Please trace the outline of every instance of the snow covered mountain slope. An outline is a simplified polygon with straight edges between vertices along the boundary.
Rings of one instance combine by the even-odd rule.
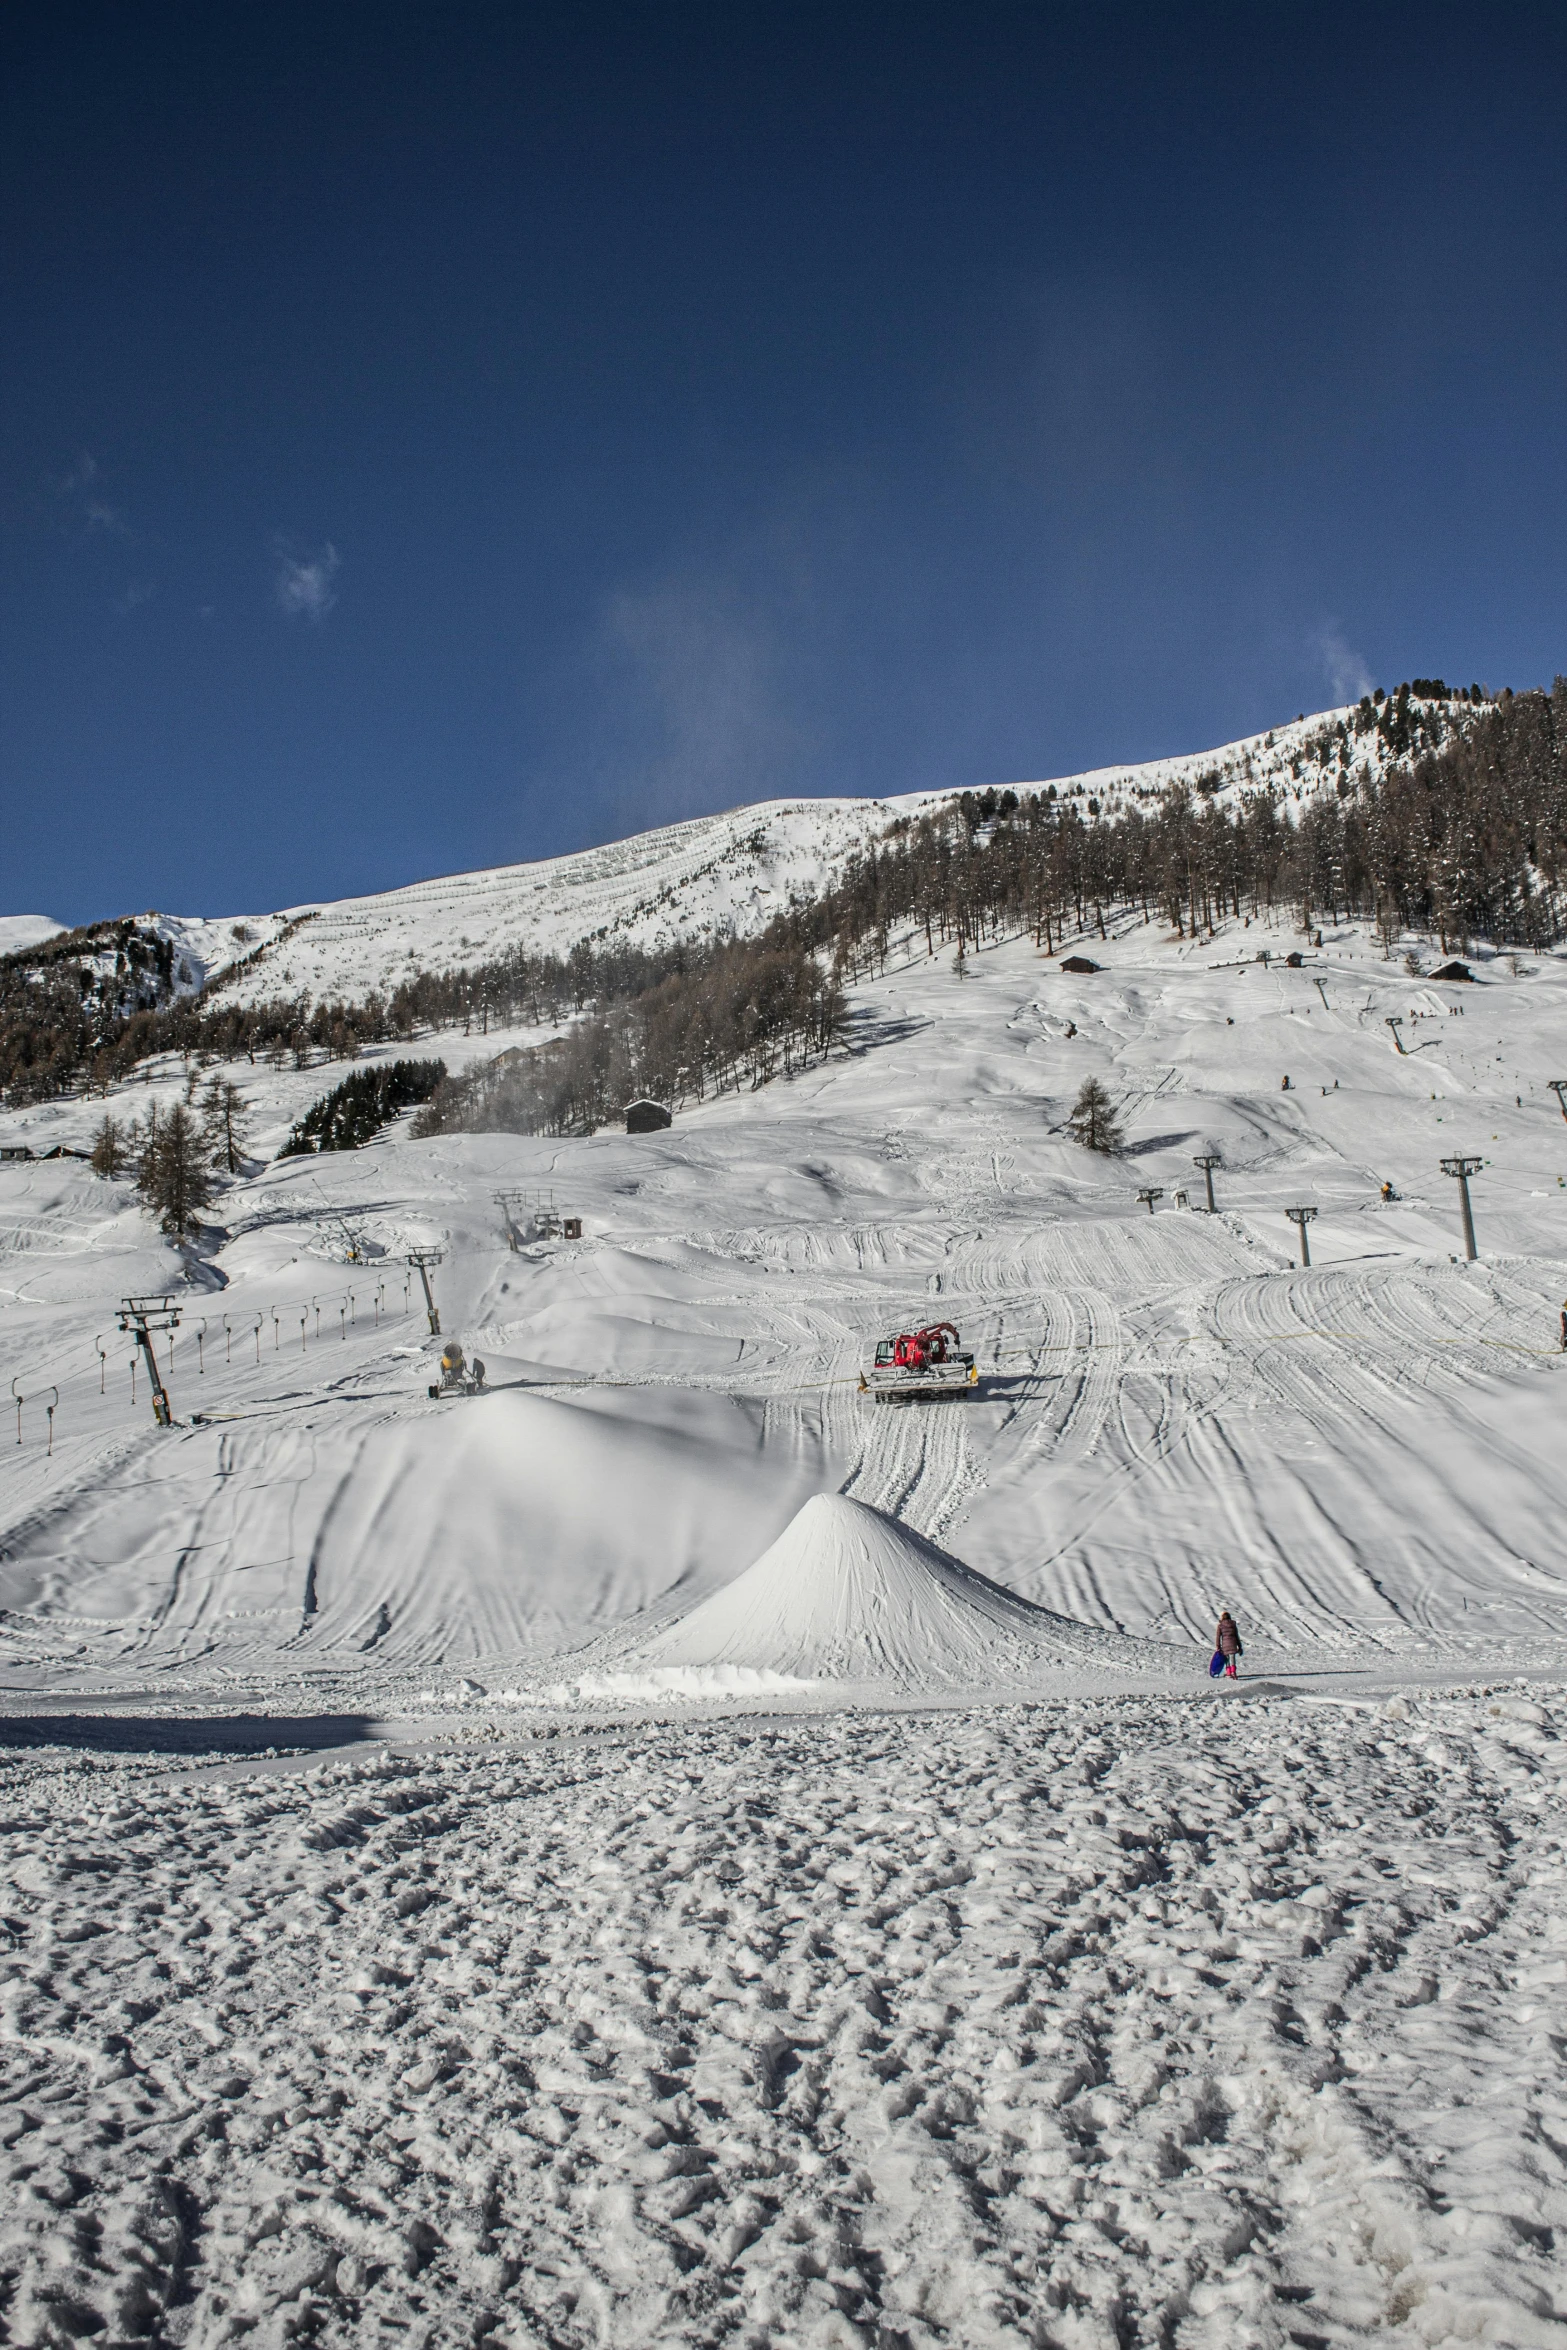
[[[791,894],[819,889],[850,853],[880,836],[900,808],[924,803],[826,800],[772,803],[690,821],[565,857],[421,882],[399,890],[274,916],[279,941],[224,983],[224,999],[248,1003],[284,993],[359,1001],[373,989],[386,993],[416,973],[472,965],[516,948],[564,954],[579,940],[613,940],[651,948],[678,936],[757,929],[787,905]],[[263,934],[266,926],[253,917],[248,926]]]
[[[59,933],[64,926],[50,918],[36,915],[0,915],[0,957],[40,944]]]
[[[384,994],[415,973],[472,965],[515,948],[564,954],[578,940],[613,940],[651,948],[678,937],[757,930],[796,894],[818,890],[892,823],[957,794],[923,793],[878,800],[830,799],[764,803],[658,829],[617,843],[544,861],[431,879],[398,890],[264,915],[147,918],[170,940],[195,982],[222,980],[224,999],[244,1003],[303,992],[317,999],[361,1000],[374,989]],[[1201,790],[1223,805],[1252,789],[1273,789],[1289,809],[1348,774],[1381,774],[1387,747],[1376,732],[1341,740],[1339,729],[1355,715],[1347,709],[1322,713],[1210,751],[1015,786],[1020,791],[1046,791],[1107,813],[1153,804],[1174,785]],[[1411,703],[1414,724],[1464,724],[1467,705]]]

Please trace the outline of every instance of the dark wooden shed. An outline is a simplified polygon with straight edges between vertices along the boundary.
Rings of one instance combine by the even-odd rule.
[[[642,1099],[627,1105],[625,1111],[625,1126],[628,1134],[653,1132],[669,1128],[672,1124],[672,1113],[669,1108],[652,1100]]]
[[[1439,967],[1429,975],[1435,981],[1474,983],[1474,975],[1471,969],[1461,961],[1454,959]]]
[[[1084,975],[1097,973],[1102,967],[1090,959],[1079,955],[1074,955],[1063,960],[1060,967],[1063,972]]]

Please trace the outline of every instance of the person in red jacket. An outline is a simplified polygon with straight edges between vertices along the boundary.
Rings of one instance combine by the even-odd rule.
[[[1238,1627],[1227,1609],[1222,1612],[1217,1626],[1215,1646],[1217,1653],[1224,1657],[1224,1677],[1237,1678],[1237,1661],[1243,1651]]]

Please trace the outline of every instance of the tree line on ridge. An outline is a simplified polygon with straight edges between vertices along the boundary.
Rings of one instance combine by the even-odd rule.
[[[928,953],[1029,933],[1048,952],[1126,908],[1190,937],[1230,917],[1286,912],[1303,927],[1350,915],[1374,922],[1386,944],[1411,931],[1461,950],[1475,937],[1540,951],[1563,937],[1567,870],[1567,680],[1488,703],[1473,688],[1457,723],[1441,681],[1422,680],[1364,701],[1313,739],[1306,777],[1330,779],[1290,815],[1276,790],[1209,774],[1116,812],[1056,791],[965,793],[909,820],[849,860],[833,887],[790,903],[756,938],[676,942],[658,950],[583,941],[563,957],[516,949],[478,965],[423,974],[358,1002],[282,998],[249,1006],[223,1004],[220,989],[168,1002],[107,1004],[55,941],[0,961],[0,1083],[13,1103],[116,1082],[155,1054],[178,1051],[201,1060],[355,1058],[364,1048],[451,1028],[560,1027],[563,1033],[441,1084],[419,1117],[427,1132],[474,1123],[517,1130],[582,1131],[642,1092],[673,1104],[727,1088],[759,1085],[824,1054],[843,1031],[846,985],[885,962],[892,934],[922,934]],[[1367,736],[1390,762],[1379,775],[1355,758]]]

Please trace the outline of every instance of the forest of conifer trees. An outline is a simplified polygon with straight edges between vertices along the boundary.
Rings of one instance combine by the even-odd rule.
[[[655,959],[621,974],[623,994],[606,987],[563,1037],[447,1081],[420,1115],[419,1130],[588,1131],[638,1093],[676,1105],[730,1085],[756,1084],[827,1049],[843,1025],[844,983],[884,962],[893,933],[922,932],[928,953],[1029,932],[1046,951],[1130,908],[1184,936],[1211,930],[1222,917],[1284,912],[1302,931],[1344,915],[1374,920],[1388,948],[1406,930],[1431,934],[1445,950],[1479,937],[1541,949],[1562,936],[1567,858],[1567,681],[1558,678],[1552,693],[1507,697],[1424,758],[1357,784],[1346,760],[1342,788],[1318,795],[1292,820],[1271,793],[1244,794],[1233,808],[1199,794],[1172,793],[1155,809],[1104,820],[1046,794],[970,793],[908,823],[851,862],[835,888],[780,915],[759,940],[675,951],[663,976],[652,977]],[[1357,711],[1360,728],[1410,740],[1410,687]]]

